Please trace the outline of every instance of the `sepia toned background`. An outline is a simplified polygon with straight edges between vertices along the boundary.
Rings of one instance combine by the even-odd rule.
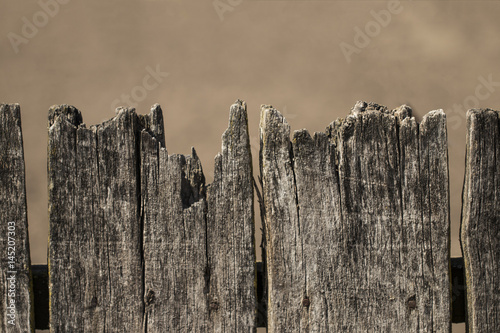
[[[357,100],[373,101],[392,109],[402,104],[411,105],[418,120],[430,110],[444,109],[448,118],[451,204],[452,256],[461,256],[458,235],[464,167],[465,110],[472,107],[500,108],[500,72],[498,63],[500,52],[500,3],[492,1],[452,1],[438,2],[416,1],[288,1],[214,0],[200,1],[162,0],[114,0],[102,1],[54,0],[26,1],[2,0],[0,6],[0,102],[21,104],[26,164],[29,220],[33,263],[46,263],[48,229],[46,164],[47,110],[53,104],[71,104],[80,109],[87,124],[96,124],[113,117],[115,106],[135,106],[138,113],[148,113],[151,105],[160,103],[164,112],[167,148],[170,153],[189,153],[191,145],[195,147],[201,159],[208,183],[212,182],[213,158],[220,149],[221,135],[227,126],[229,106],[238,98],[247,101],[254,163],[254,172],[258,172],[258,129],[260,104],[271,104],[285,115],[293,130],[307,128],[310,132],[321,131],[334,119],[345,116]],[[454,332],[462,331],[463,325],[454,325]]]

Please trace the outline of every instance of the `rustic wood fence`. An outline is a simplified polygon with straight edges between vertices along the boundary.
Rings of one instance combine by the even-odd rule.
[[[278,110],[262,105],[260,129],[260,177],[254,181],[245,102],[237,101],[230,109],[229,125],[222,137],[222,152],[215,157],[214,182],[206,186],[201,164],[193,148],[191,155],[169,155],[165,147],[162,110],[156,104],[148,115],[137,115],[133,109],[119,109],[115,118],[96,126],[85,126],[80,111],[67,105],[50,108],[48,127],[49,241],[48,266],[31,265],[28,239],[23,148],[19,105],[0,105],[0,174],[1,332],[32,332],[36,328],[62,332],[254,332],[257,327],[267,327],[269,332],[451,332],[451,322],[467,322],[470,332],[500,332],[500,147],[499,111],[473,110],[468,111],[466,172],[464,185],[461,236],[464,258],[450,258],[449,191],[446,118],[442,111],[431,111],[418,125],[407,105],[391,111],[380,105],[358,102],[349,115],[330,124],[324,133],[295,132],[290,142],[290,127]],[[263,225],[263,263],[255,263],[254,190],[258,199]]]

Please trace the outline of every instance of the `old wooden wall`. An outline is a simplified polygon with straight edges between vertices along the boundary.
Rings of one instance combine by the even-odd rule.
[[[0,105],[0,252],[1,258],[0,311],[0,332],[31,332],[49,323],[51,332],[250,332],[267,324],[268,332],[363,332],[367,331],[416,332],[450,332],[452,323],[468,318],[469,332],[500,332],[500,222],[499,189],[500,123],[498,110],[472,110],[468,112],[466,169],[463,197],[462,243],[466,275],[462,276],[462,259],[450,260],[448,167],[446,117],[442,111],[430,111],[418,124],[406,105],[391,111],[378,104],[358,102],[346,118],[334,121],[321,133],[310,134],[304,129],[292,134],[285,118],[271,106],[262,105],[260,128],[260,175],[256,183],[253,176],[246,104],[240,100],[230,107],[228,129],[223,133],[221,152],[215,157],[214,182],[206,185],[201,163],[194,148],[189,156],[167,153],[162,110],[155,104],[148,115],[137,115],[133,109],[118,109],[116,117],[99,125],[85,126],[81,112],[68,104],[50,108],[48,127],[49,251],[48,276],[45,266],[34,266],[32,280],[27,225],[24,162],[19,105]],[[258,199],[263,223],[264,248],[262,265],[255,262],[254,190]],[[10,278],[15,271],[15,326],[9,326]],[[15,256],[10,255],[9,237],[15,237]],[[459,295],[467,289],[467,311]],[[50,301],[49,319],[43,313]]]

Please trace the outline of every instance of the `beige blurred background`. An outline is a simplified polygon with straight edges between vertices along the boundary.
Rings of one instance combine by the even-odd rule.
[[[419,119],[428,111],[441,108],[448,114],[448,124],[451,190],[452,256],[462,256],[458,239],[464,163],[465,109],[476,106],[500,109],[499,30],[500,2],[455,1],[437,2],[405,1],[398,3],[383,1],[264,1],[218,0],[214,1],[146,0],[141,1],[119,0],[97,1],[57,0],[27,1],[2,0],[0,4],[0,103],[21,103],[26,165],[30,234],[33,263],[45,263],[47,248],[47,186],[46,175],[47,109],[54,104],[71,104],[80,109],[87,124],[99,123],[114,116],[113,108],[118,105],[135,106],[138,113],[147,113],[153,103],[160,103],[164,111],[167,148],[170,153],[189,153],[191,145],[195,147],[202,161],[208,184],[212,181],[213,158],[220,149],[220,137],[227,126],[229,106],[238,98],[247,101],[255,171],[258,171],[258,129],[260,104],[271,104],[284,113],[293,129],[308,128],[311,132],[322,131],[334,119],[345,116],[357,100],[373,101],[393,108],[405,103],[411,105]],[[454,325],[454,332],[462,331],[463,325]],[[359,30],[366,32],[366,38],[359,37]],[[157,71],[156,78],[149,73]]]

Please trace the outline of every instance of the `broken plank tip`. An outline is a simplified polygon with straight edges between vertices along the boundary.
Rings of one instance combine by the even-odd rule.
[[[21,132],[21,114],[20,105],[17,103],[14,103],[10,104],[0,104],[0,114],[2,118],[7,117],[13,119],[16,125],[20,130]]]
[[[20,104],[18,103],[0,103],[0,112],[5,112],[8,110],[10,110],[16,112],[20,112]]]
[[[157,140],[162,148],[166,148],[163,112],[160,105],[157,103],[151,106],[150,113],[145,115],[137,115],[140,125],[144,131]]]
[[[423,116],[422,122],[426,121],[427,119],[441,117],[446,117],[446,115],[443,109],[437,109],[435,110],[429,111],[428,113]]]
[[[229,115],[229,122],[227,130],[224,133],[222,137],[224,138],[227,132],[232,130],[235,126],[243,127],[247,129],[248,128],[247,105],[245,101],[238,99],[235,103],[231,105]]]
[[[232,113],[234,108],[234,110],[247,110],[247,105],[245,101],[238,99],[231,105],[230,111],[231,110]]]
[[[488,108],[480,109],[482,108],[477,108],[473,109],[469,109],[466,114],[466,118],[469,122],[469,119],[473,119],[475,117],[480,117],[484,115],[492,113],[496,114],[497,117],[500,117],[500,111]]]
[[[284,125],[289,130],[290,127],[286,119],[281,113],[281,112],[276,109],[271,105],[269,105],[263,104],[262,106],[261,104],[260,126],[261,129],[268,127],[268,125],[275,124],[279,126],[280,126],[280,124]]]
[[[76,127],[83,123],[82,113],[75,107],[71,105],[63,104],[61,105],[54,105],[49,108],[48,121],[48,125],[49,129],[55,122],[65,120],[71,124]]]
[[[309,142],[313,140],[312,136],[311,135],[307,129],[303,128],[304,129],[296,130],[294,131],[293,136],[292,143],[303,142]],[[314,133],[315,137],[318,133]]]
[[[412,118],[413,116],[412,114],[413,112],[411,107],[405,104],[402,105],[392,110],[392,112],[400,122],[408,118]]]
[[[389,113],[387,107],[376,103],[370,102],[361,101],[357,101],[354,106],[350,111],[350,114],[355,115],[356,115],[363,112],[372,111],[378,111],[384,113]]]

